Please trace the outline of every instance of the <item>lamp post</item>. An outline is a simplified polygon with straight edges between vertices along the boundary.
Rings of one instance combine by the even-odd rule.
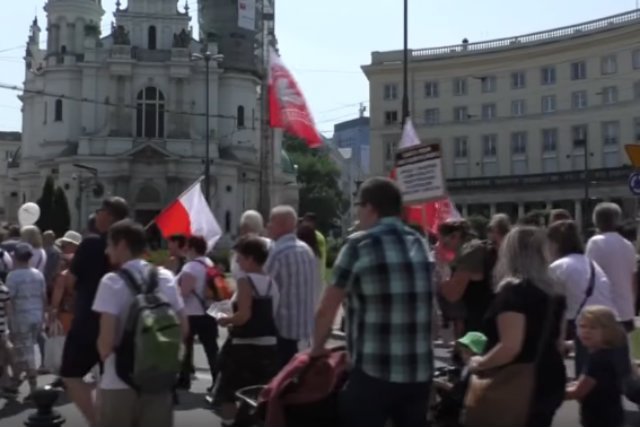
[[[225,57],[221,54],[212,54],[209,50],[202,54],[192,54],[192,60],[203,60],[205,63],[205,88],[205,130],[206,134],[205,139],[205,157],[204,180],[204,191],[207,204],[210,205],[210,164],[211,160],[210,155],[210,83],[209,79],[210,69],[210,62],[213,60],[220,63]]]
[[[404,21],[403,25],[404,37],[403,62],[403,87],[402,110],[402,125],[404,125],[410,113],[409,110],[408,87],[408,0],[404,0]]]

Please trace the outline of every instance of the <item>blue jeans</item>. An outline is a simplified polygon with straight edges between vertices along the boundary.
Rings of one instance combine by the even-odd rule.
[[[372,377],[358,369],[354,369],[351,373],[348,381],[339,398],[340,421],[343,427],[385,427],[387,421],[392,420],[394,427],[428,427],[427,416],[431,382],[413,383],[393,383]]]

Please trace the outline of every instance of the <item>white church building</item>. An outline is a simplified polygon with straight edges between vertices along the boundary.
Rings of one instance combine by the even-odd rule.
[[[24,82],[22,140],[19,153],[9,165],[9,178],[2,190],[8,214],[23,202],[37,200],[47,175],[66,191],[74,228],[81,228],[105,195],[116,195],[127,198],[138,221],[147,222],[199,177],[203,174],[205,153],[206,70],[204,61],[193,57],[207,49],[214,55],[209,72],[211,200],[215,216],[226,233],[235,234],[241,211],[257,208],[260,190],[261,146],[261,78],[253,64],[260,60],[254,53],[252,34],[232,28],[238,24],[203,29],[204,37],[193,37],[190,25],[191,18],[188,6],[179,8],[176,0],[129,0],[125,8],[118,0],[110,35],[100,36],[100,29],[104,13],[100,0],[48,0],[45,7],[47,18],[47,48],[41,48],[41,29],[37,21],[33,22],[25,56],[26,73]],[[298,191],[294,168],[280,148],[279,137],[275,136],[270,195],[271,206],[280,203],[297,205]],[[200,13],[216,14],[215,5],[230,5],[236,9],[235,1],[201,1]],[[242,47],[251,46],[249,58],[246,49],[235,51],[233,46]],[[233,8],[219,13],[233,14]]]

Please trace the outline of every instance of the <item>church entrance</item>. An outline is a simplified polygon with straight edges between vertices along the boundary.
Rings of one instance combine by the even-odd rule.
[[[160,212],[163,207],[161,194],[152,184],[145,184],[139,190],[135,199],[134,212],[135,220],[146,227],[149,250],[157,250],[163,246],[163,240],[160,232],[153,222],[155,218]]]

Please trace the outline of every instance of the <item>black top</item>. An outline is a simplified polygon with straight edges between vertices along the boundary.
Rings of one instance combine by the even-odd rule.
[[[485,333],[488,339],[487,351],[493,348],[499,341],[497,318],[501,313],[512,312],[523,314],[526,320],[525,335],[522,350],[512,363],[530,363],[534,361],[538,350],[550,302],[554,303],[552,324],[551,322],[548,341],[544,343],[537,370],[537,377],[542,380],[536,386],[535,398],[544,400],[543,397],[556,396],[561,400],[564,396],[566,373],[563,358],[557,345],[561,331],[561,324],[564,320],[564,315],[566,308],[566,300],[564,296],[558,295],[552,296],[527,281],[514,281],[510,283],[504,284],[497,293],[485,320]]]
[[[585,366],[584,375],[593,379],[596,383],[590,393],[582,400],[580,409],[582,425],[586,427],[618,427],[624,424],[624,413],[622,403],[622,379],[625,373],[621,368],[629,365],[628,349],[622,347],[613,349],[603,349],[589,354]]]
[[[247,274],[246,278],[248,283],[252,289],[253,296],[251,310],[251,316],[245,324],[231,328],[228,334],[233,338],[241,338],[245,339],[250,338],[277,337],[278,333],[273,314],[273,299],[271,295],[271,290],[274,285],[270,278],[268,285],[268,289],[264,295],[259,294],[251,277]],[[233,302],[234,313],[238,311],[237,303]]]
[[[97,334],[99,316],[91,310],[93,304],[100,280],[110,269],[110,264],[107,255],[105,254],[106,246],[106,236],[92,235],[83,239],[74,256],[70,268],[70,272],[76,277],[76,282],[74,290],[75,296],[73,327],[74,329],[79,328],[86,330],[88,334]]]

